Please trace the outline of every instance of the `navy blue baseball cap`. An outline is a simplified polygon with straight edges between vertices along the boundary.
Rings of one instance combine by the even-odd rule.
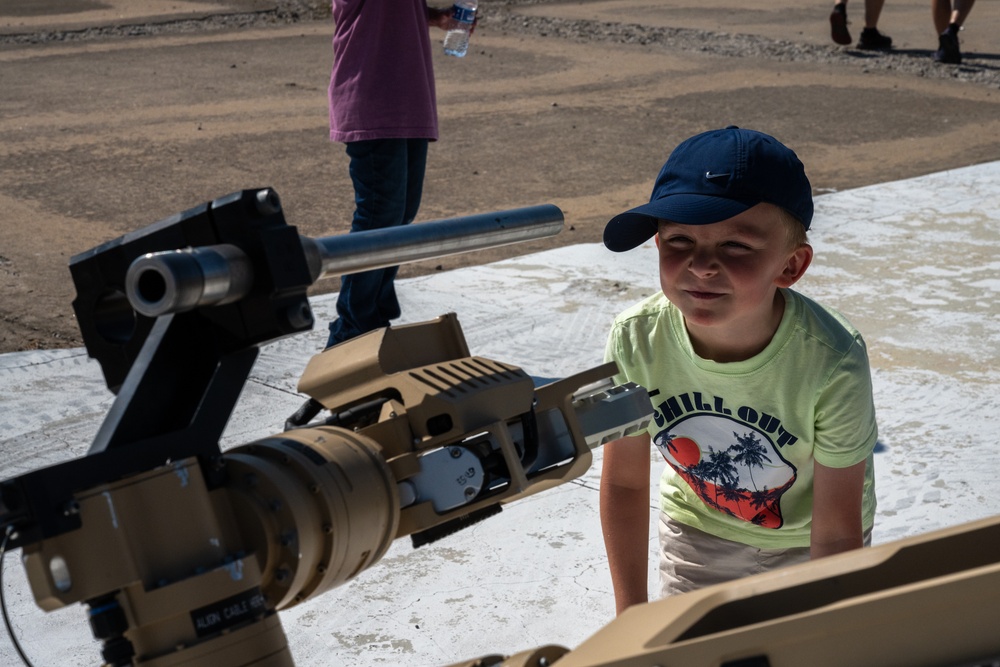
[[[762,202],[767,202],[785,209],[808,229],[813,216],[812,190],[802,164],[794,152],[776,139],[764,133],[731,126],[695,135],[679,144],[670,155],[656,179],[650,201],[616,216],[607,223],[604,233],[604,243],[611,251],[620,252],[637,247],[657,234],[659,220],[695,225],[710,224],[731,218]]]

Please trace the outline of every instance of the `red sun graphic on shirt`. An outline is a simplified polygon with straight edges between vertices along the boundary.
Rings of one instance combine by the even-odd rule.
[[[726,416],[707,414],[696,414],[681,420],[655,436],[654,443],[672,469],[676,471],[707,506],[738,519],[769,528],[779,528],[783,523],[780,502],[782,496],[796,480],[796,469],[780,455],[779,451],[766,433]]]
[[[697,442],[687,437],[676,437],[671,439],[670,446],[674,459],[678,466],[687,468],[695,465],[701,460],[701,452]]]

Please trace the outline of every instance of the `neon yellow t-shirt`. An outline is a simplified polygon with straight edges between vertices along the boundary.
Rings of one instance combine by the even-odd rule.
[[[875,510],[873,451],[878,437],[868,357],[863,338],[842,315],[786,288],[784,315],[770,343],[760,354],[741,362],[719,363],[696,356],[681,314],[661,292],[624,311],[615,319],[606,350],[606,359],[619,363],[618,382],[633,381],[650,391],[655,415],[647,432],[667,462],[660,484],[661,509],[675,520],[723,538],[767,549],[809,546],[811,525],[813,461],[829,467],[847,467],[867,460],[863,502],[863,528],[873,526]]]

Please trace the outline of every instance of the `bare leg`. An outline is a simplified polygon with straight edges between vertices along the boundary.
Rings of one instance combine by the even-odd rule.
[[[961,64],[962,58],[959,45],[958,30],[962,27],[972,8],[975,0],[932,0],[932,15],[936,29],[939,35],[939,49],[934,55],[934,60],[939,63],[950,64]]]
[[[932,15],[935,28],[937,34],[943,33],[948,27],[952,15],[951,0],[931,0]]]
[[[876,28],[885,2],[885,0],[865,0],[865,28]]]
[[[865,11],[864,28],[857,45],[858,48],[871,50],[886,50],[891,48],[892,42],[891,37],[883,34],[876,28],[885,2],[885,0],[865,0]]]
[[[970,12],[976,0],[956,0],[953,4],[953,10],[950,19],[950,23],[954,23],[961,27],[964,23]]]
[[[935,27],[938,34],[942,33],[947,29],[950,24],[955,24],[961,27],[964,23],[970,12],[976,0],[955,0],[953,4],[950,0],[932,0],[932,14]]]

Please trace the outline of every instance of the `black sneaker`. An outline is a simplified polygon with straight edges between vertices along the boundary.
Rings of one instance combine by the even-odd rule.
[[[836,9],[830,14],[831,34],[831,38],[835,43],[843,45],[848,45],[852,43],[852,38],[847,27],[847,22],[846,9]],[[838,6],[843,8],[843,5]]]
[[[961,64],[962,56],[959,47],[958,35],[947,29],[945,32],[939,35],[939,48],[935,53],[933,57],[935,62],[945,64]]]
[[[892,45],[892,41],[891,37],[882,34],[875,28],[864,28],[862,32],[856,48],[870,50],[885,50],[890,49]]]

